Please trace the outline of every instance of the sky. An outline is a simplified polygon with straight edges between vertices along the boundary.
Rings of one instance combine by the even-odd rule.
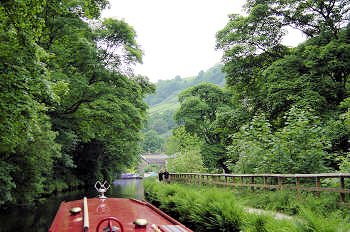
[[[222,52],[215,50],[215,34],[227,24],[228,20],[228,15],[234,13],[242,13],[242,6],[246,0],[110,0],[110,8],[102,11],[102,17],[110,17],[124,20],[135,29],[137,35],[136,39],[144,53],[143,62],[135,67],[135,73],[146,76],[153,82],[166,79],[171,79],[178,75],[183,78],[197,75],[201,70],[205,71],[221,61]],[[295,32],[291,32],[292,36],[285,37],[285,44],[292,46],[297,45],[302,39],[300,35]]]

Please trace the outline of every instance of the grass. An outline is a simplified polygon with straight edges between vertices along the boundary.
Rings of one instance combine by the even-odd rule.
[[[176,102],[177,103],[162,103],[154,106],[149,109],[148,111],[151,116],[154,114],[160,114],[166,111],[170,110],[175,112],[180,106],[180,104]]]
[[[153,180],[145,180],[145,186],[146,198],[161,209],[182,222],[194,231],[228,231],[233,232],[237,231],[252,232],[279,231],[302,232],[300,231],[311,232],[344,232],[350,230],[349,209],[334,206],[335,197],[325,196],[318,198],[306,195],[298,199],[293,193],[287,192],[268,192],[230,191],[229,189],[212,187],[183,185],[179,184],[167,184],[159,183]],[[282,212],[293,216],[292,220],[284,219],[276,219],[271,215],[248,213],[244,207],[250,207],[266,209]]]
[[[174,111],[178,109],[180,105],[178,101],[178,93],[180,92],[175,92],[173,93],[165,99],[163,100],[159,103],[155,105],[150,106],[149,110],[148,111],[151,116],[156,113],[161,113],[165,111],[170,110]]]
[[[281,212],[290,215],[296,215],[300,214],[303,209],[306,208],[319,214],[326,217],[330,213],[341,213],[345,216],[350,214],[350,209],[345,206],[341,206],[337,195],[333,193],[323,193],[318,197],[311,193],[302,193],[299,197],[295,192],[289,191],[271,191],[257,190],[253,192],[246,190],[232,190],[233,194],[242,201],[243,204],[251,207]]]

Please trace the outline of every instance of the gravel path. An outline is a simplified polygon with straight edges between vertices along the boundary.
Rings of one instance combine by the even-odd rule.
[[[290,216],[288,216],[288,215],[276,212],[259,209],[253,208],[245,208],[245,209],[248,213],[252,213],[260,215],[261,214],[270,215],[274,217],[275,219],[284,220],[291,220],[294,218]]]

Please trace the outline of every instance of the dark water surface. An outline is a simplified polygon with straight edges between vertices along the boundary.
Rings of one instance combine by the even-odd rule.
[[[18,231],[35,232],[47,232],[56,213],[61,202],[66,201],[81,199],[85,196],[90,197],[94,197],[98,194],[95,189],[92,188],[86,191],[82,190],[66,193],[64,193],[52,196],[44,200],[35,206],[21,207],[15,207],[4,210],[0,212],[0,232],[14,232]],[[144,199],[144,195],[143,180],[137,179],[129,179],[125,180],[115,180],[111,188],[107,191],[106,196],[109,197],[118,197],[127,198]]]

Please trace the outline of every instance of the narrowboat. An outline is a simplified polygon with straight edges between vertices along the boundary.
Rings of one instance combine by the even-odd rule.
[[[105,182],[103,184],[97,181],[95,187],[99,194],[97,198],[85,198],[78,200],[66,202],[62,202],[50,227],[48,232],[134,232],[191,232],[191,230],[156,207],[146,201],[126,198],[108,198],[104,195],[111,185]]]

